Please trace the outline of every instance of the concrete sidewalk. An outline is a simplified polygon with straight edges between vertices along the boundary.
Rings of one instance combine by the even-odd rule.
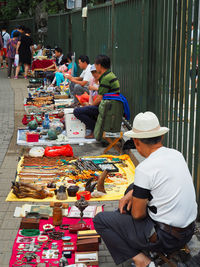
[[[5,198],[10,190],[12,180],[14,180],[19,156],[23,153],[23,148],[16,145],[17,132],[17,128],[22,126],[21,121],[24,113],[23,100],[27,95],[26,87],[29,82],[23,79],[15,80],[7,80],[5,70],[0,70],[0,95],[1,93],[0,102],[0,143],[2,144],[0,147],[0,164],[2,163],[0,170],[0,245],[0,267],[8,267],[10,258],[12,251],[13,242],[15,238],[21,219],[12,217],[16,206],[20,206],[24,204],[23,202],[5,202]],[[104,148],[103,148],[98,144],[90,144],[92,145],[77,146],[73,146],[73,148],[75,155],[82,156],[98,155],[102,154]],[[99,261],[99,267],[112,267],[116,266],[111,257],[104,244],[100,244]],[[192,250],[192,254],[196,254],[200,248],[200,243],[198,239],[200,235],[198,230],[190,243],[190,246]],[[110,201],[100,204],[105,204],[105,211],[111,211],[118,207],[118,201]],[[131,266],[130,261],[118,266],[123,267]],[[113,149],[110,154],[115,153]]]

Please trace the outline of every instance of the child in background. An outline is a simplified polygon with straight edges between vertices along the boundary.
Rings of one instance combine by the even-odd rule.
[[[57,86],[60,86],[60,83],[64,82],[65,78],[65,74],[68,72],[68,68],[67,65],[68,61],[66,57],[65,57],[62,59],[61,66],[57,67],[55,63],[55,66],[56,70],[54,79],[51,85],[52,86],[54,86],[56,82],[56,87]]]
[[[99,83],[98,78],[99,80],[99,74],[97,73],[95,65],[94,64],[92,65],[90,70],[93,76],[93,77],[90,81],[88,89],[89,89],[89,105],[93,105],[93,102],[98,94]]]

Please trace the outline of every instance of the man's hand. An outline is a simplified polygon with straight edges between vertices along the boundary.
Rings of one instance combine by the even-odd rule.
[[[133,194],[133,190],[130,190],[121,200],[120,198],[119,205],[119,209],[121,214],[126,213],[124,209],[125,205],[127,205],[127,210],[130,211],[132,206],[133,197],[132,194]]]
[[[67,79],[71,81],[73,77],[69,74],[67,74],[65,75]]]
[[[87,102],[85,102],[81,104],[83,105],[81,106],[89,106],[91,105]]]

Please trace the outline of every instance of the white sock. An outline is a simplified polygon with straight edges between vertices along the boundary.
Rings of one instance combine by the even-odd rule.
[[[151,263],[147,266],[150,267],[156,267],[154,263],[155,262],[149,262]]]

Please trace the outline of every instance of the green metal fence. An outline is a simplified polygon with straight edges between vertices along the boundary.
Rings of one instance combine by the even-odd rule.
[[[200,83],[195,73],[200,71],[197,65],[200,60],[198,50],[199,36],[198,32],[199,0],[114,0],[110,3],[89,8],[87,18],[82,18],[82,9],[60,15],[48,16],[48,34],[46,42],[52,46],[58,45],[62,47],[65,53],[70,50],[76,52],[76,60],[80,54],[87,54],[93,63],[96,54],[106,54],[110,56],[112,61],[112,68],[119,78],[122,92],[127,98],[130,104],[132,119],[138,112],[148,110],[154,111],[161,120],[161,124],[169,127],[170,131],[165,140],[166,145],[177,149],[183,153],[193,175],[199,205],[200,203],[200,133],[200,109],[196,108],[200,105]],[[20,24],[15,21],[9,25]]]
[[[200,112],[198,108],[200,104],[200,86],[198,78],[199,74],[199,70],[198,66],[199,58],[198,48],[199,38],[198,30],[199,4],[199,0],[173,0],[157,1],[150,1],[150,16],[152,19],[149,24],[150,28],[149,32],[152,36],[149,41],[150,48],[149,51],[149,70],[148,81],[150,88],[147,106],[158,114],[162,123],[170,128],[170,132],[165,141],[168,146],[175,148],[182,152],[188,163],[189,168],[193,175],[198,201],[200,205],[200,159],[199,154],[200,122]]]

